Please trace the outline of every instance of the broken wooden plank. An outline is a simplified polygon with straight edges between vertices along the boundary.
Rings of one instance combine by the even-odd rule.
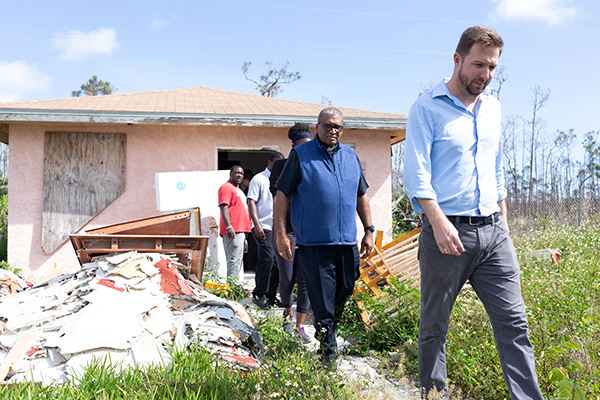
[[[32,335],[28,333],[23,333],[17,340],[11,349],[3,362],[0,366],[0,381],[4,381],[4,380],[9,372],[13,367],[13,366],[18,367],[26,352],[28,348]]]

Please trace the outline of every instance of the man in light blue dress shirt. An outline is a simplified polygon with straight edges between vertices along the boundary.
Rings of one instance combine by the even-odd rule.
[[[536,376],[533,348],[529,339],[527,320],[520,287],[519,266],[506,222],[505,188],[501,144],[501,113],[499,101],[486,89],[491,80],[503,47],[503,40],[493,29],[479,26],[470,28],[463,33],[453,58],[455,66],[453,76],[417,99],[408,116],[405,153],[405,187],[417,214],[424,214],[419,250],[421,277],[421,316],[418,347],[419,377],[424,394],[433,389],[447,391],[446,358],[446,338],[452,307],[464,283],[468,280],[485,306],[492,325],[506,383],[513,399],[543,399]]]

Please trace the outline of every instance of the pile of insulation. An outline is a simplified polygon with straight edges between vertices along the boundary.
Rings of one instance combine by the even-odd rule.
[[[85,264],[77,273],[61,276],[25,291],[2,297],[0,304],[0,382],[13,384],[26,380],[44,383],[63,382],[82,375],[86,366],[93,359],[109,359],[114,365],[143,367],[152,364],[170,365],[169,348],[184,349],[198,341],[206,348],[222,357],[247,369],[258,368],[261,349],[260,336],[253,328],[250,317],[239,303],[227,301],[206,291],[198,284],[184,278],[180,271],[186,268],[163,254],[138,253],[133,252],[96,258],[93,262]]]

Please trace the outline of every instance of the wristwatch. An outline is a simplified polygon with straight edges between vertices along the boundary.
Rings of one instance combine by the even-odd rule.
[[[365,233],[366,231],[370,231],[374,233],[375,231],[375,227],[372,225],[368,226],[364,228]]]

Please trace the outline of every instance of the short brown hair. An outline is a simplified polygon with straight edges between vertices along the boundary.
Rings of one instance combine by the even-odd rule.
[[[499,49],[501,54],[503,47],[503,41],[499,34],[494,30],[488,27],[482,26],[475,26],[467,29],[463,32],[457,47],[456,52],[464,59],[470,52],[474,44],[478,43],[485,47],[491,46]]]

